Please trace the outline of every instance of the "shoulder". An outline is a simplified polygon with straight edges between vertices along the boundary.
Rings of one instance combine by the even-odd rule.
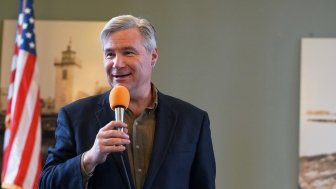
[[[100,94],[80,99],[77,100],[64,106],[62,109],[68,111],[72,112],[75,111],[90,111],[99,109],[105,105],[107,102],[108,104],[108,97],[109,91],[108,90],[107,92]]]
[[[96,113],[101,111],[102,110],[106,107],[105,102],[105,97],[106,93],[102,94],[101,94],[84,98],[75,101],[61,108],[58,112],[58,116],[57,118],[58,122],[58,126],[70,126],[75,127],[75,125],[88,125],[88,123],[96,123]]]

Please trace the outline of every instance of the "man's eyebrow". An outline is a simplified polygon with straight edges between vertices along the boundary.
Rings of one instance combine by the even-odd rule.
[[[105,47],[104,52],[109,52],[114,50],[111,48],[106,48]]]
[[[131,50],[136,51],[136,49],[134,47],[130,46],[125,46],[127,47],[123,47],[122,50]]]

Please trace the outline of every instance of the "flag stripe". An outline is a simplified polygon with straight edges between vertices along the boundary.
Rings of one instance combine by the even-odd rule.
[[[13,91],[13,84],[15,80],[16,70],[17,55],[18,55],[19,48],[17,44],[15,44],[13,60],[12,61],[11,69],[10,80],[8,92],[7,104],[6,115],[9,114],[10,114],[11,110],[12,101]]]
[[[39,146],[41,138],[37,138],[37,139],[33,148],[34,148],[32,156],[32,160],[30,164],[29,165],[27,173],[29,174],[24,181],[24,186],[26,186],[28,188],[32,188],[32,186],[37,185],[34,183],[38,182],[41,170],[41,164],[38,162],[41,162],[40,150],[40,146]],[[37,135],[40,135],[41,130],[37,130]],[[30,176],[30,173],[36,173],[36,175],[32,174]],[[37,126],[40,127],[40,124]],[[40,120],[37,121],[40,122]],[[36,187],[35,187],[33,188],[38,188]],[[36,166],[37,165],[39,166]]]
[[[34,179],[33,186],[32,188],[38,188],[39,179],[40,177],[40,173],[42,169],[42,167],[41,163],[38,163],[38,167],[37,166],[38,173],[37,171]],[[43,161],[41,160],[41,156],[38,156],[37,160],[39,161],[37,162],[39,162]]]
[[[34,149],[34,141],[36,137],[36,132],[37,130],[39,117],[38,116],[40,112],[39,111],[39,95],[37,94],[36,96],[37,100],[36,98],[35,108],[31,124],[30,125],[30,130],[28,131],[28,135],[24,146],[20,165],[18,169],[19,171],[14,181],[14,183],[18,184],[22,184],[26,175],[28,169],[29,163],[30,162],[32,157],[32,153]]]
[[[14,183],[22,185],[24,182],[30,186],[34,180],[32,179],[34,175],[26,175],[28,171],[24,169],[29,169],[28,174],[33,173],[41,170],[36,169],[37,161],[39,159],[40,149],[38,145],[36,148],[36,144],[40,144],[40,138],[38,137],[35,138],[34,136],[40,136],[40,131],[35,129],[40,127],[39,107],[40,99],[39,95],[38,86],[35,81],[37,81],[38,69],[35,63],[35,70],[33,75],[33,79],[28,92],[27,97],[24,108],[25,111],[23,112],[21,125],[23,126],[24,123],[30,124],[31,129],[26,137],[24,144],[26,144],[23,149],[23,153],[21,159],[21,164],[18,170],[19,170],[18,174],[22,174],[22,180],[16,181],[15,179]],[[22,165],[27,167],[22,169]],[[20,135],[24,135],[27,133],[23,133]],[[33,133],[32,130],[36,130]],[[24,181],[23,178],[27,178]],[[33,114],[30,112],[34,112]],[[19,178],[21,177],[16,177]]]
[[[36,138],[36,142],[34,146],[33,154],[31,163],[29,165],[26,178],[25,177],[24,184],[22,184],[28,188],[36,188],[38,187],[33,187],[35,184],[36,180],[38,180],[40,176],[41,170],[41,164],[38,162],[41,162],[40,150],[40,146],[37,144],[40,144],[40,138]],[[38,129],[36,134],[39,135],[41,134],[40,129]],[[37,174],[29,174],[31,173],[39,173]],[[39,123],[38,127],[42,126]],[[39,166],[36,166],[37,165]]]
[[[29,124],[32,118],[31,114],[32,110],[32,105],[26,104],[32,102],[33,98],[37,95],[36,90],[31,90],[33,88],[31,87],[26,89],[26,87],[29,87],[27,83],[30,83],[33,71],[31,71],[31,65],[29,60],[29,56],[34,56],[29,54],[27,58],[25,69],[22,73],[30,73],[25,75],[21,80],[20,88],[14,91],[18,91],[17,96],[18,101],[13,103],[15,105],[13,109],[14,114],[13,119],[18,121],[17,123],[13,122],[18,129],[13,131],[12,136],[15,135],[19,137],[13,137],[15,140],[11,143],[18,144],[25,144],[29,138],[27,137],[28,133],[27,127]],[[22,161],[25,159],[22,157],[23,145],[14,145],[10,151],[10,157],[18,157]],[[10,180],[14,179],[15,175],[19,173],[19,167],[18,162],[16,162],[14,158],[8,160],[9,168],[12,169],[17,170],[8,175]],[[20,91],[28,91],[28,89],[31,91],[29,92],[25,93]],[[14,111],[16,110],[23,110],[21,111]],[[18,69],[19,71],[23,69]]]
[[[13,98],[12,106],[14,106],[12,109],[13,113],[11,115],[11,129],[10,136],[6,149],[9,153],[5,154],[4,161],[8,163],[4,165],[4,174],[6,175],[7,168],[9,159],[8,159],[12,151],[13,144],[15,139],[20,139],[24,136],[19,135],[19,137],[16,136],[19,128],[19,122],[21,121],[21,117],[26,96],[27,90],[27,82],[31,83],[30,82],[32,77],[33,70],[29,69],[29,65],[30,65],[27,60],[26,69],[30,71],[28,72],[23,72],[26,74],[17,74],[19,75],[17,76],[22,75],[24,79],[18,78],[18,80],[16,80],[14,84],[18,82],[19,81],[21,86],[17,89],[20,90],[15,94],[16,90],[14,88],[14,95],[18,98],[14,99]],[[24,54],[25,55],[26,58],[27,56],[27,54],[22,51],[19,52],[21,53],[25,53],[21,56],[22,58]],[[25,58],[23,58],[22,62],[26,62]],[[28,55],[28,57],[32,57],[34,55]],[[26,59],[31,60],[33,59],[29,58]],[[14,157],[16,156],[12,156],[10,157]],[[19,71],[21,70],[16,70]],[[8,167],[11,168],[13,167]]]
[[[16,94],[16,103],[14,100],[13,119],[13,125],[18,125],[22,115],[24,102],[26,101],[27,93],[29,90],[29,89],[34,71],[35,64],[36,58],[34,55],[30,54],[25,54],[27,58],[25,62],[26,62],[24,69],[22,74],[19,74],[23,77],[18,81],[21,81],[19,87],[17,91],[17,94],[14,93],[15,96]],[[24,52],[22,51],[22,53],[26,53]]]
[[[15,75],[15,71],[17,70],[14,70],[10,73],[12,73],[10,79],[11,84],[13,81],[14,83]]]

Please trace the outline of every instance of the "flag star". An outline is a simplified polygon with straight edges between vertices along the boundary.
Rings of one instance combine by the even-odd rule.
[[[19,34],[18,36],[17,34],[16,39],[16,41],[20,43],[21,38],[22,39]]]
[[[34,48],[35,46],[36,45],[32,42],[29,43],[30,48]]]
[[[21,14],[19,14],[18,22],[20,25],[23,21],[24,16],[21,12]]]
[[[19,45],[22,45],[24,41],[24,39],[20,38],[19,43]]]
[[[31,24],[34,23],[34,19],[31,17],[29,20],[30,25]]]
[[[30,8],[26,8],[25,11],[25,13],[29,14],[31,11],[31,9]]]
[[[32,36],[33,35],[29,32],[27,32],[26,35],[27,38],[31,38]]]
[[[23,29],[27,29],[28,28],[28,24],[27,23],[23,23],[22,27]]]

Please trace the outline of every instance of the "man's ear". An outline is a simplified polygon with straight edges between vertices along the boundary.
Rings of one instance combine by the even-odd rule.
[[[152,54],[152,59],[151,63],[152,67],[154,67],[158,59],[158,57],[159,57],[157,48],[154,48],[152,51],[151,56]]]

